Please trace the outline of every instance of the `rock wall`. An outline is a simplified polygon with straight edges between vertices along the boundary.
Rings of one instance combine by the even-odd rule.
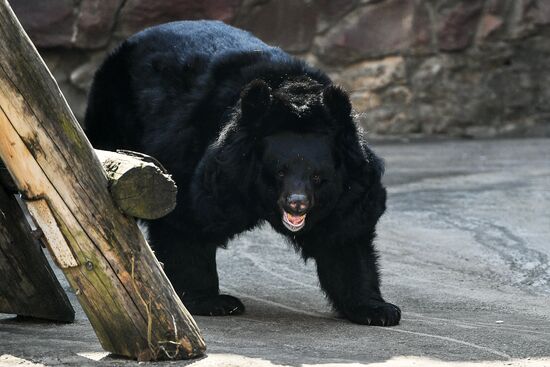
[[[251,31],[267,42],[279,46],[325,69],[350,92],[361,122],[371,134],[400,136],[433,135],[471,137],[550,135],[550,0],[227,0],[10,0],[11,5],[52,71],[78,118],[82,121],[86,102],[86,94],[95,70],[108,51],[124,38],[148,26],[178,19],[219,19]]]

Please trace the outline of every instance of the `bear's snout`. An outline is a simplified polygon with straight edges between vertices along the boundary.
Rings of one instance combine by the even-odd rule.
[[[282,211],[282,221],[285,227],[292,232],[296,232],[300,230],[305,226],[306,216],[312,205],[312,201],[308,195],[304,193],[297,192],[289,194],[283,194],[278,201],[280,207]]]
[[[306,213],[309,209],[310,205],[310,201],[307,196],[308,195],[302,194],[289,194],[286,199],[285,206],[290,210],[288,210],[291,214],[298,215],[302,215]]]

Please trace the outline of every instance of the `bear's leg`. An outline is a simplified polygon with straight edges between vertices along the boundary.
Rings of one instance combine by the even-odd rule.
[[[183,232],[160,220],[149,223],[148,231],[151,243],[160,262],[164,263],[164,270],[176,291],[191,314],[210,316],[237,315],[244,312],[244,306],[238,298],[228,295],[219,295],[219,286],[216,262],[216,251],[219,244],[203,242],[190,238],[189,234]]]
[[[351,243],[341,243],[336,246],[328,246],[323,250],[318,252],[313,256],[316,261],[318,274],[321,286],[333,304],[337,311],[354,323],[381,326],[390,326],[399,324],[401,316],[401,310],[395,305],[385,302],[381,295],[379,287],[379,277],[376,254],[372,244],[372,238],[370,236],[359,241]]]

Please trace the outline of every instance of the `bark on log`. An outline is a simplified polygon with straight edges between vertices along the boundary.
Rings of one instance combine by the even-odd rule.
[[[124,215],[116,207],[107,189],[107,180],[96,155],[70,110],[57,85],[13,13],[6,0],[0,0],[0,155],[19,190],[27,200],[38,200],[35,215],[45,215],[41,222],[58,229],[65,241],[52,254],[62,253],[68,257],[62,270],[73,288],[104,349],[112,353],[145,360],[190,358],[203,355],[205,344],[195,323],[179,299],[138,228],[134,219]]]
[[[115,152],[95,150],[109,179],[109,187],[111,194],[117,205],[123,212],[131,216],[144,219],[156,219],[164,216],[175,208],[177,191],[176,185],[162,165],[151,157],[143,154],[126,151]]]
[[[73,322],[75,313],[65,293],[51,269],[39,243],[34,237],[19,204],[13,195],[9,193],[0,184],[0,313],[8,313],[63,322]]]

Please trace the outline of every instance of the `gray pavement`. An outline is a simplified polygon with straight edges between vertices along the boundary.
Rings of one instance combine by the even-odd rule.
[[[389,189],[388,210],[380,222],[377,243],[381,256],[384,296],[404,310],[402,324],[392,328],[358,326],[335,317],[318,287],[313,263],[304,264],[282,238],[266,227],[244,234],[218,254],[222,291],[241,297],[248,310],[243,316],[216,318],[196,317],[207,342],[209,357],[193,362],[161,363],[155,365],[228,366],[318,365],[359,366],[550,366],[550,139],[440,142],[397,144],[375,144],[375,150],[386,159],[387,171],[385,181]],[[72,295],[71,299],[77,310],[77,322],[66,325],[14,321],[13,315],[0,315],[0,367],[46,365],[96,366],[133,365],[138,363],[110,357],[103,352],[87,320]]]

